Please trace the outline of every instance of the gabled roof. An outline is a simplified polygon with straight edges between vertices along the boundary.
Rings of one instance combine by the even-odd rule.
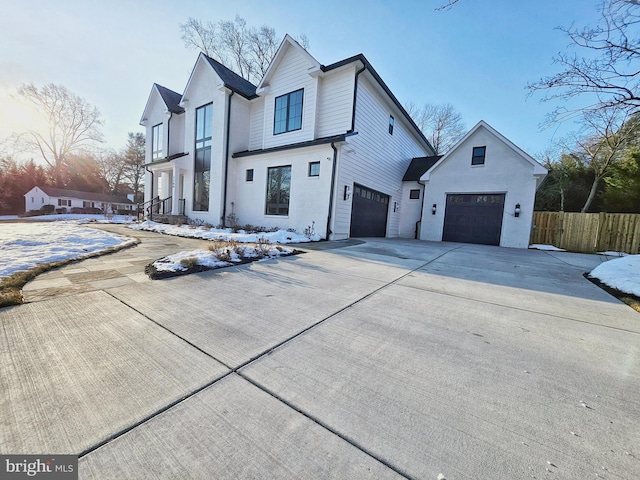
[[[256,86],[231,70],[216,60],[204,54],[201,54],[208,62],[216,72],[223,82],[226,87],[248,99],[256,98]]]
[[[169,112],[179,114],[184,113],[184,109],[179,105],[182,95],[158,84],[154,83],[151,90],[140,121],[141,126],[145,124],[147,111],[151,102],[152,97],[157,94],[160,98]]]
[[[51,197],[66,197],[89,201],[95,201],[108,203],[129,204],[133,204],[133,202],[125,196],[118,196],[106,194],[65,189],[47,186],[39,186],[37,187]]]
[[[419,181],[422,175],[434,165],[443,156],[439,155],[434,156],[420,157],[413,158],[403,177],[403,181]]]
[[[269,65],[263,77],[256,88],[259,90],[266,86],[271,78],[275,69],[282,59],[289,47],[293,48],[299,52],[309,63],[311,66],[309,70],[312,71],[321,69],[321,64],[303,47],[294,39],[290,35],[286,34],[282,41]]]
[[[468,139],[477,131],[481,128],[483,128],[500,140],[516,154],[524,160],[532,165],[534,169],[533,175],[540,179],[547,175],[548,171],[538,162],[532,157],[517,146],[484,121],[482,119],[444,155],[438,160],[436,164],[425,172],[420,179],[422,181],[429,181],[431,174],[435,171]]]
[[[179,114],[184,112],[184,109],[179,105],[182,95],[178,93],[160,85],[154,83],[154,86],[157,90],[168,109],[171,112]]]

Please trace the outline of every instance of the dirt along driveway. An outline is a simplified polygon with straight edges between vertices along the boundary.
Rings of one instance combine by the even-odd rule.
[[[131,281],[93,284],[91,290],[0,310],[0,392],[0,453],[71,453],[80,455],[80,478],[350,478],[499,479],[532,478],[640,478],[640,402],[640,315],[582,277],[602,259],[593,256],[469,245],[368,238],[365,243],[159,281],[137,281],[140,265],[119,260],[137,249],[145,249],[152,260],[168,253],[152,246],[156,233],[138,247],[113,255],[114,268]],[[58,278],[93,272],[86,262],[68,266],[85,269]]]

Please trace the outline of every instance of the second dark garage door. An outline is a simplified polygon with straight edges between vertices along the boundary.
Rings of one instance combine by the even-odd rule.
[[[355,184],[354,186],[351,216],[350,237],[385,237],[386,233],[386,227],[389,202],[389,196],[377,191]]]
[[[501,194],[447,194],[443,234],[443,241],[492,245],[499,245],[500,241],[505,195]]]

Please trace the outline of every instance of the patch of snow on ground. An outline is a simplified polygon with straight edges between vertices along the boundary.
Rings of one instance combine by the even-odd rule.
[[[18,220],[22,222],[40,222],[63,221],[72,221],[74,220],[80,223],[94,222],[99,223],[130,223],[136,220],[136,216],[122,215],[87,214],[51,214],[49,215],[40,215],[29,217],[8,216],[4,217],[0,217],[0,220]]]
[[[150,231],[184,237],[195,238],[209,240],[233,240],[243,243],[257,243],[259,239],[263,238],[272,243],[286,244],[287,243],[300,243],[314,241],[318,241],[322,238],[316,234],[310,237],[298,233],[285,230],[280,230],[272,232],[248,233],[242,230],[236,233],[229,229],[206,228],[201,226],[193,227],[186,225],[176,226],[148,221],[128,226],[133,229]]]
[[[158,271],[169,272],[176,272],[188,270],[190,264],[207,267],[212,269],[225,267],[242,262],[242,258],[254,258],[258,257],[269,258],[275,258],[280,256],[293,254],[293,249],[271,246],[254,247],[250,246],[240,246],[233,250],[229,249],[230,262],[221,260],[217,256],[216,252],[209,250],[203,250],[183,251],[168,256],[154,262],[153,265]]]
[[[619,257],[627,256],[630,255],[624,252],[608,251],[604,252],[597,252],[598,255],[610,256]]]
[[[608,286],[617,290],[640,297],[640,255],[630,255],[610,260],[601,264],[591,271],[590,276],[597,279]]]
[[[536,249],[546,251],[557,251],[562,252],[566,251],[566,250],[558,248],[552,245],[537,244],[533,244],[528,247],[531,249]]]
[[[132,239],[100,230],[85,227],[73,222],[30,222],[26,223],[0,223],[0,277],[8,276],[19,271],[24,271],[34,267],[38,264],[62,260],[81,258],[114,247],[136,242]]]

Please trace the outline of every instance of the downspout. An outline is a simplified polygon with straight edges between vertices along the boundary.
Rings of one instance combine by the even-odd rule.
[[[329,204],[326,231],[326,240],[329,240],[329,236],[333,233],[330,228],[332,217],[333,203],[335,191],[337,164],[337,154],[338,152],[334,142],[332,142],[330,147],[334,150],[333,157],[333,165],[331,182]],[[358,78],[360,74],[366,70],[366,64],[363,63],[363,67],[356,72],[355,76],[353,96],[351,127],[346,133],[347,135],[354,134],[355,128],[355,122],[357,99]]]
[[[359,75],[365,71],[367,67],[366,64],[363,64],[363,67],[356,72],[355,77],[354,85],[353,100],[352,115],[351,127],[347,134],[355,132],[355,125],[356,109],[357,99],[358,81]]]
[[[425,201],[426,185],[419,180],[418,179],[418,184],[419,184],[423,186],[422,193],[422,197],[421,210],[419,219],[416,223],[415,230],[415,239],[419,239],[419,232],[418,225],[419,223],[421,227],[422,218],[423,218],[424,205]]]
[[[153,197],[154,183],[154,172],[148,169],[148,165],[144,165],[145,170],[149,173],[151,174],[151,195],[150,202],[149,219],[151,222],[153,219],[153,207],[152,209],[154,195]],[[147,202],[143,202],[143,206]]]
[[[227,110],[226,129],[225,152],[225,169],[223,189],[222,225],[226,228],[226,220],[227,190],[228,176],[229,154],[230,132],[231,104],[231,97],[235,94],[232,90],[228,98]]]
[[[335,142],[331,142],[331,147],[333,150],[333,163],[331,183],[330,192],[329,205],[326,230],[326,240],[329,240],[329,237],[332,232],[330,228],[332,217],[333,202],[335,189],[335,185],[337,165],[337,154],[338,152],[335,146]]]

